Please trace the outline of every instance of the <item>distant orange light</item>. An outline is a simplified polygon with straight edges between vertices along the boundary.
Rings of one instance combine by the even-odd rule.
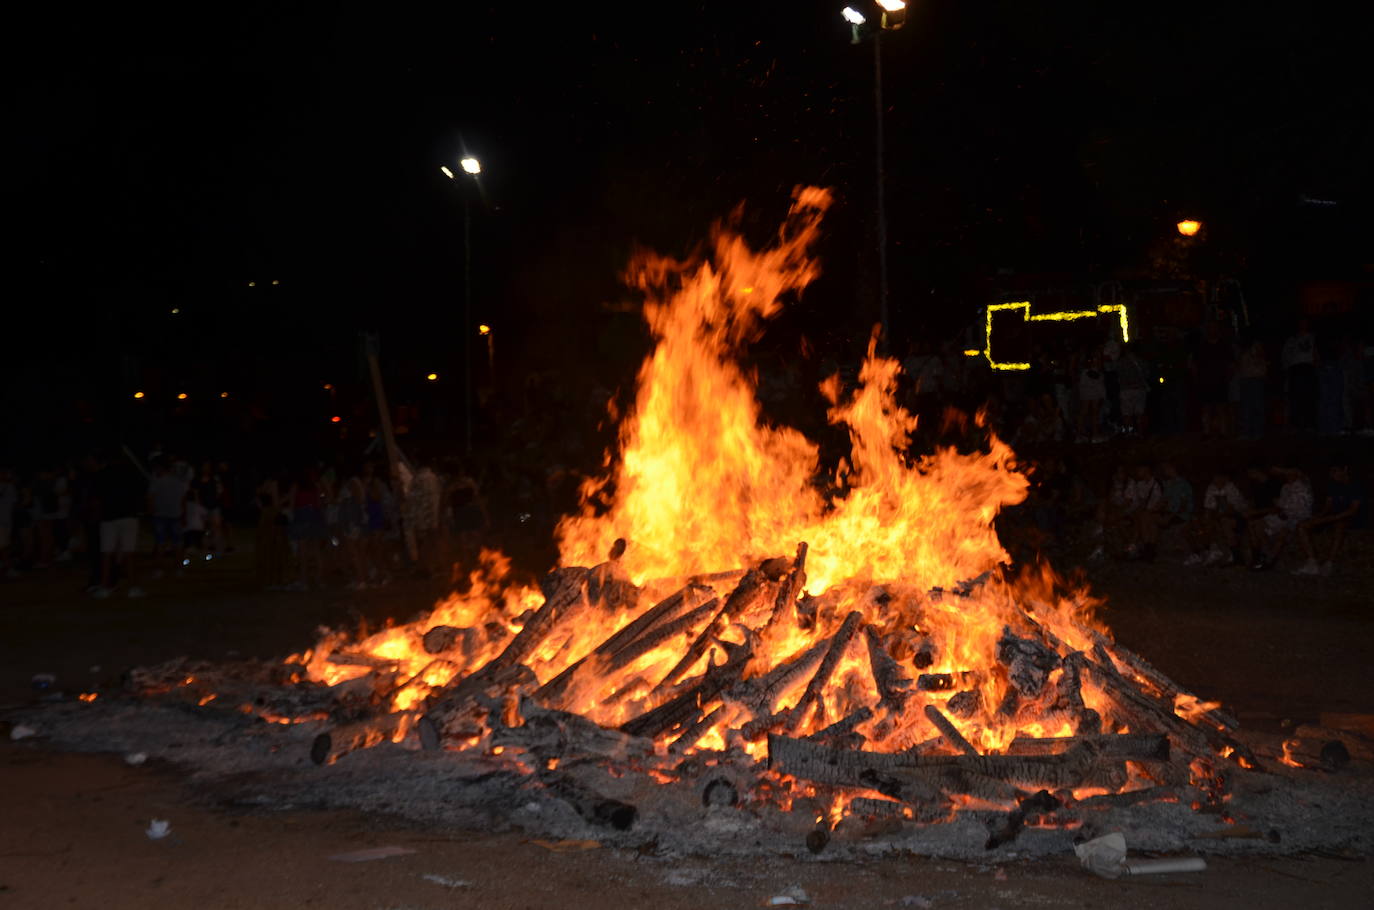
[[[437,373],[432,372],[426,375],[427,380],[431,381],[435,381],[439,378]]]
[[[336,415],[331,417],[331,423],[340,423],[342,419],[340,416]]]
[[[1196,235],[1199,231],[1201,227],[1201,222],[1194,220],[1184,220],[1179,222],[1176,225],[1179,234],[1189,237]]]
[[[486,335],[490,334],[491,330],[490,326],[485,324],[481,324],[478,328],[481,335]]]
[[[226,399],[230,396],[228,392],[221,392],[220,394],[220,398],[222,399]]]
[[[99,694],[91,691],[86,693],[82,693],[78,695],[79,700],[83,702],[92,702],[96,700]]]
[[[145,397],[145,393],[142,391],[137,391],[132,395],[136,399],[142,399]]]
[[[323,383],[323,389],[327,391],[332,391],[334,388],[333,384],[329,383]]]
[[[184,392],[177,394],[177,400],[184,400],[188,399],[188,394]]]

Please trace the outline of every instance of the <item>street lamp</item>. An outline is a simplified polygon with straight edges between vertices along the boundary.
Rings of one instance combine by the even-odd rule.
[[[472,383],[470,331],[466,327],[470,325],[471,301],[471,217],[470,194],[465,186],[463,190],[464,218],[464,305],[462,325],[464,372],[465,452],[471,454],[472,448]],[[482,171],[481,162],[475,157],[466,154],[459,161],[461,170],[476,182]],[[458,180],[454,172],[445,166],[441,166],[441,171],[452,180]]]
[[[885,194],[884,140],[884,111],[882,97],[881,35],[883,31],[899,28],[904,20],[906,4],[903,0],[876,0],[881,12],[877,29],[873,30],[872,41],[874,52],[875,157],[879,274],[879,309],[882,348],[886,351],[889,335],[887,247],[887,232]],[[852,7],[845,7],[841,12],[842,18],[851,25],[852,43],[857,44],[861,41],[861,27],[867,23],[867,17]]]
[[[1187,237],[1195,236],[1199,232],[1202,225],[1199,221],[1190,219],[1179,221],[1176,225],[1177,230],[1180,235]]]
[[[484,324],[478,325],[478,334],[485,337],[488,355],[489,379],[491,389],[494,390],[495,384],[494,359],[494,333],[490,325]]]

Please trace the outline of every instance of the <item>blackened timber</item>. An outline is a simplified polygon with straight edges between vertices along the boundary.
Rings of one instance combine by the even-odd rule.
[[[862,620],[862,614],[858,611],[852,611],[832,638],[829,649],[800,699],[792,711],[793,722],[791,726],[795,729],[804,723],[809,712],[818,705],[822,704],[821,699],[822,692],[828,684],[843,655],[856,633]]]
[[[1052,755],[1065,753],[1080,745],[1085,745],[1101,756],[1126,760],[1166,761],[1169,757],[1169,739],[1164,733],[1129,733],[1089,736],[1057,737],[1034,738],[1017,736],[1006,750],[1008,755]]]
[[[792,569],[782,580],[777,590],[773,611],[764,627],[763,634],[766,639],[769,631],[780,624],[788,622],[789,617],[795,612],[797,599],[801,592],[806,580],[805,565],[808,549],[807,542],[800,542]]]
[[[935,705],[927,704],[924,708],[925,715],[947,740],[966,754],[972,756],[976,756],[980,753],[972,744],[967,741],[953,724]]]
[[[660,682],[660,686],[670,686],[680,680],[704,655],[712,642],[725,628],[732,619],[747,611],[756,599],[765,595],[770,588],[770,584],[765,573],[755,568],[746,573],[727,598],[710,624],[692,643],[679,661]]]
[[[873,717],[873,709],[865,706],[860,708],[838,721],[806,738],[811,741],[824,742],[833,738],[845,736],[853,732],[855,728]]]
[[[689,633],[713,614],[717,612],[718,599],[712,599],[671,622],[648,631],[615,654],[607,664],[607,673],[615,673],[677,636]]]
[[[632,735],[654,738],[673,729],[693,723],[705,707],[738,679],[748,661],[751,651],[750,647],[721,642],[729,655],[725,663],[708,669],[698,684],[665,703],[622,725],[621,730]]]
[[[884,646],[877,628],[871,624],[865,626],[865,636],[871,669],[877,686],[882,704],[892,711],[900,712],[909,696],[910,679],[902,674],[900,666],[891,656]]]
[[[579,670],[588,662],[596,658],[604,658],[617,653],[665,617],[675,617],[682,609],[691,609],[712,593],[712,588],[690,583],[662,600],[623,627],[595,648],[591,653],[580,658],[542,686],[535,694],[537,698],[547,702],[557,702],[563,695]]]
[[[492,665],[499,667],[523,662],[544,640],[573,605],[585,599],[588,569],[580,569],[578,573],[566,570],[569,574],[561,576],[553,586],[546,600],[499,656],[492,661]]]

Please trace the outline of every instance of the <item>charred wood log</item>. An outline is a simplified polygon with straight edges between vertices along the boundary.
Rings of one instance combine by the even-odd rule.
[[[910,809],[901,802],[890,799],[876,799],[868,797],[855,797],[850,802],[848,808],[848,814],[871,818],[892,818],[905,819]]]
[[[962,719],[969,719],[975,716],[982,707],[982,699],[981,692],[976,688],[954,693],[946,703],[946,709],[951,714]]]
[[[883,705],[893,712],[901,712],[910,694],[908,690],[912,681],[902,673],[900,666],[891,656],[884,646],[877,628],[870,624],[865,627],[865,638],[869,656],[870,667]]]
[[[560,570],[557,578],[550,583],[545,602],[528,621],[497,658],[492,661],[487,667],[499,668],[522,662],[532,654],[573,606],[586,600],[586,586],[589,570],[582,568]]]
[[[413,720],[415,715],[408,713],[380,715],[368,720],[335,727],[316,736],[311,744],[310,755],[312,762],[317,765],[331,764],[352,752],[373,746],[389,740]]]
[[[674,685],[704,656],[714,639],[718,637],[732,620],[749,611],[755,602],[766,595],[770,588],[770,584],[764,571],[750,569],[741,579],[712,620],[710,624],[691,644],[678,662],[661,681],[660,685]]]
[[[690,726],[699,716],[701,711],[723,691],[737,681],[747,663],[752,650],[748,645],[734,645],[728,642],[721,642],[729,656],[723,664],[709,668],[699,683],[671,700],[622,725],[621,730],[632,735],[653,738],[682,726]]]
[[[1099,646],[1150,686],[1156,690],[1160,697],[1172,703],[1180,694],[1185,694],[1181,688],[1168,677],[1143,658],[1098,632],[1094,632],[1093,636]],[[1220,730],[1232,729],[1238,727],[1239,723],[1234,717],[1218,708],[1214,708],[1200,713],[1201,717]]]
[[[1026,820],[1054,812],[1062,806],[1061,802],[1044,789],[1030,796],[1018,800],[1018,806],[1001,819],[992,829],[984,849],[991,850],[1013,841],[1020,832]]]
[[[553,758],[562,759],[588,757],[622,759],[642,757],[654,753],[653,741],[603,727],[578,714],[543,708],[528,699],[520,705],[518,726],[506,725],[496,702],[488,702],[492,745],[519,746],[541,761]]]
[[[1021,695],[1032,698],[1037,697],[1044,689],[1051,671],[1059,667],[1063,663],[1058,653],[1040,641],[1015,636],[1009,627],[1004,627],[1002,635],[997,644],[997,657],[999,662],[1006,667],[1011,684]]]
[[[810,735],[805,739],[816,742],[827,742],[840,737],[845,737],[854,732],[855,728],[873,717],[873,710],[869,707],[862,707],[827,727]]]
[[[796,601],[806,581],[805,564],[808,548],[807,542],[801,542],[798,546],[797,554],[791,569],[779,584],[775,598],[773,610],[761,634],[766,638],[779,625],[796,624]]]
[[[1147,761],[1168,761],[1170,752],[1168,736],[1161,733],[1129,733],[1125,734],[1038,738],[1017,736],[1007,749],[1007,755],[1062,755],[1082,746],[1089,748],[1094,754],[1107,758]]]
[[[727,698],[741,702],[757,713],[772,714],[776,709],[779,701],[790,689],[815,672],[830,646],[831,639],[823,639],[806,650],[773,668],[767,673],[737,684],[727,694]]]
[[[922,674],[918,676],[916,683],[917,691],[937,692],[952,691],[963,686],[976,685],[980,674],[970,671],[960,671],[955,673]]]
[[[969,756],[976,756],[980,754],[976,748],[964,738],[958,730],[935,705],[927,704],[923,709],[926,716],[945,738],[949,742]]]
[[[832,638],[830,646],[802,696],[792,710],[792,729],[796,729],[803,724],[811,711],[819,707],[823,708],[822,693],[859,628],[863,615],[858,611],[852,611]],[[800,557],[804,557],[803,550]]]

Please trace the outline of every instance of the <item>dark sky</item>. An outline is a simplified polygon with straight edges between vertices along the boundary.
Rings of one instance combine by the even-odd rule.
[[[840,199],[822,249],[827,278],[789,314],[799,332],[830,325],[859,338],[873,320],[873,47],[851,44],[836,2],[450,5],[439,9],[373,5],[342,12],[281,3],[266,12],[236,5],[149,18],[121,6],[92,14],[55,10],[12,19],[7,30],[6,271],[14,296],[5,358],[7,387],[38,385],[60,400],[96,384],[110,400],[150,381],[282,390],[320,375],[357,375],[356,332],[380,329],[390,367],[459,369],[463,196],[437,169],[467,148],[485,162],[481,197],[473,196],[474,320],[497,325],[505,364],[569,363],[615,319],[601,304],[621,297],[616,279],[635,243],[683,253],[740,200],[750,203],[745,228],[766,235],[797,182],[834,186]],[[969,296],[996,270],[1106,275],[1139,269],[1147,247],[1184,214],[1202,217],[1228,264],[1264,283],[1349,271],[1370,260],[1365,223],[1374,155],[1363,25],[1315,5],[1233,2],[1126,5],[1080,0],[1043,4],[935,0],[914,4],[904,29],[883,35],[894,328],[943,332],[982,302]],[[627,366],[612,358],[587,367],[615,375]],[[1336,208],[1300,204],[1303,196],[1340,201]]]

